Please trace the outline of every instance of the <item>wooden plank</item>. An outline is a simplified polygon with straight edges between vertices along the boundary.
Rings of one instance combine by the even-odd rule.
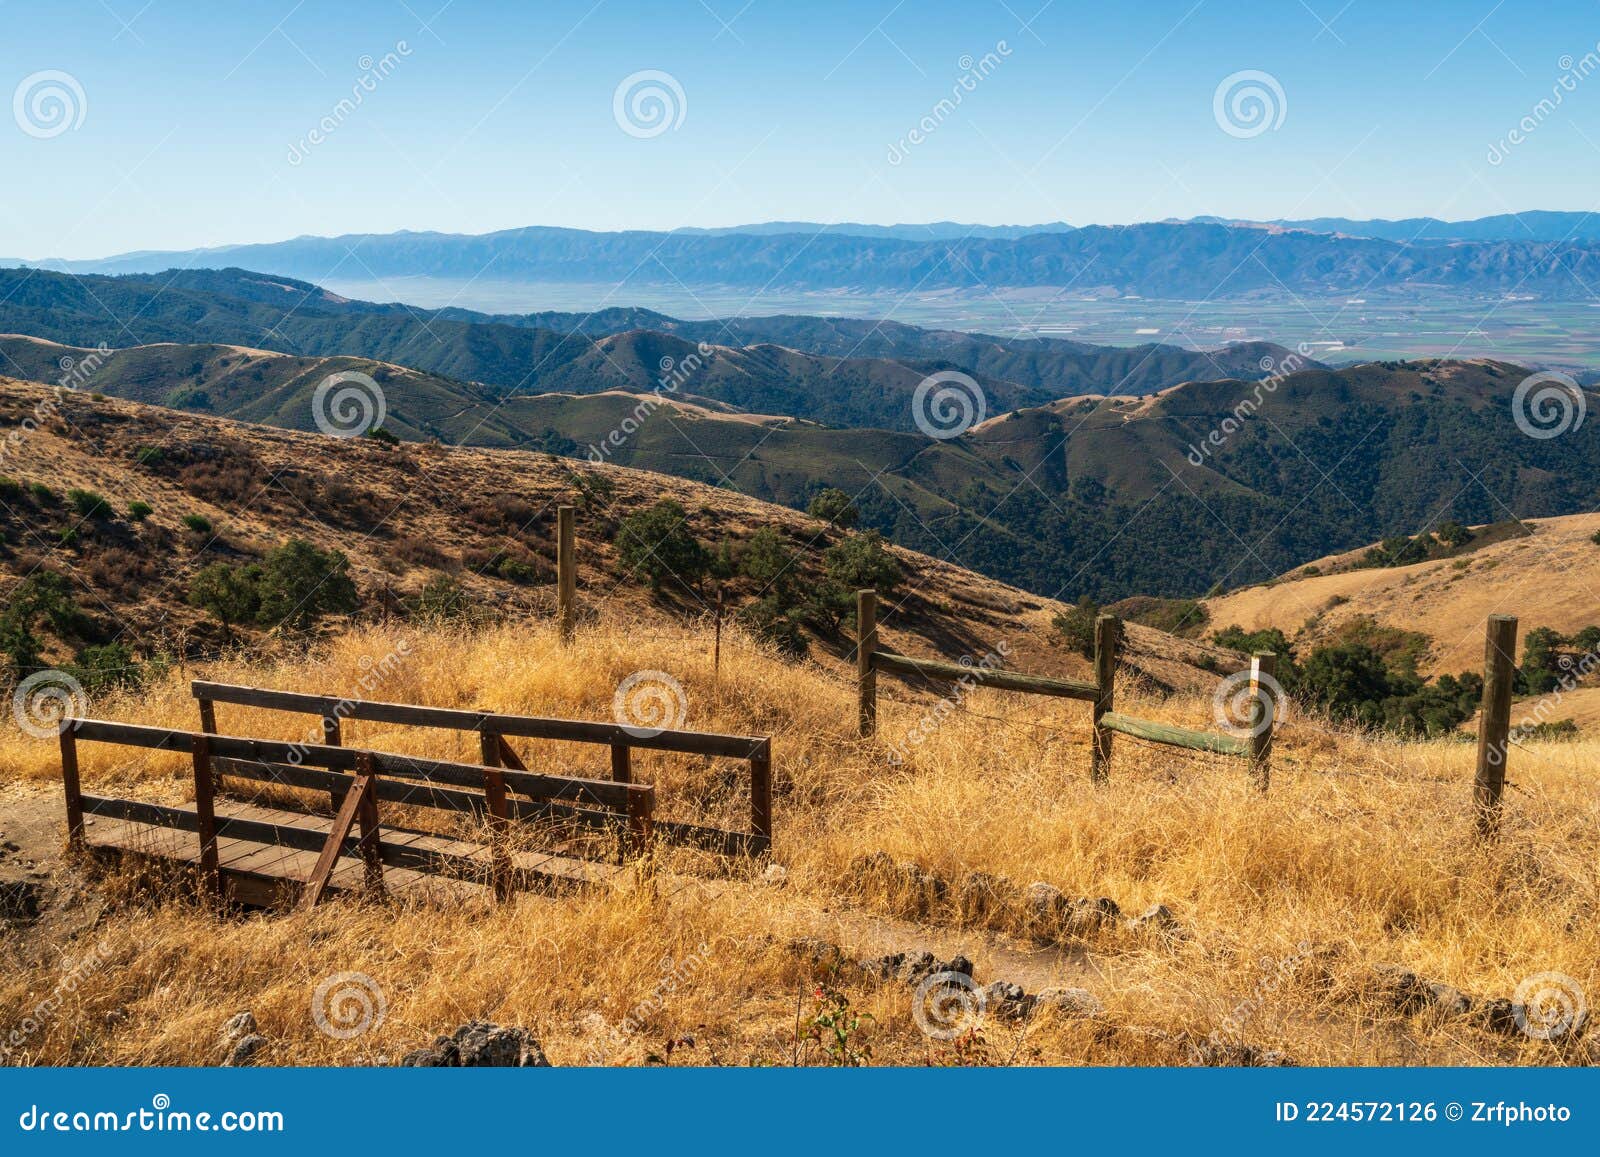
[[[373,777],[370,771],[356,775],[352,788],[346,793],[343,804],[335,817],[310,875],[306,881],[305,891],[299,906],[302,910],[313,908],[321,901],[332,873],[335,863],[343,850],[362,803],[372,789]]]
[[[502,714],[352,699],[196,681],[191,684],[192,694],[221,702],[300,713],[326,715],[338,708],[344,719],[477,732],[487,726],[503,736],[601,744],[627,743],[630,747],[746,759],[766,737],[668,730],[646,736],[637,735],[619,724]]]
[[[494,891],[497,899],[506,899],[511,892],[510,860],[504,843],[509,825],[509,808],[504,777],[501,768],[503,739],[496,733],[486,730],[479,733],[481,760],[487,768],[485,784],[485,798],[492,844],[492,870]]]
[[[1235,756],[1248,756],[1250,744],[1245,740],[1235,736],[1168,725],[1108,711],[1100,718],[1099,727],[1148,741],[1188,749]]]
[[[360,791],[361,801],[356,812],[361,833],[357,848],[364,863],[366,885],[372,891],[381,893],[383,889],[383,869],[380,844],[381,834],[380,818],[376,794],[371,788],[379,775],[373,755],[367,752],[361,752],[361,762],[356,778],[358,782],[365,780],[368,787]],[[356,792],[358,787],[353,785],[350,792]]]
[[[1090,701],[1096,698],[1098,691],[1095,684],[963,665],[942,660],[921,659],[885,651],[877,651],[871,656],[876,669],[943,680],[960,681],[999,689]]]
[[[1501,803],[1507,760],[1511,704],[1514,686],[1515,656],[1518,621],[1513,615],[1491,615],[1486,626],[1484,677],[1479,724],[1479,732],[1473,794],[1477,832],[1480,838],[1494,838],[1498,833]]]
[[[1096,693],[1092,709],[1092,733],[1091,782],[1106,783],[1110,777],[1113,749],[1112,729],[1104,723],[1105,716],[1113,712],[1115,692],[1115,674],[1121,638],[1121,621],[1112,615],[1101,615],[1096,618],[1094,656]]]
[[[69,843],[74,850],[81,851],[84,843],[84,808],[76,746],[76,735],[69,721],[68,725],[63,727],[59,735],[59,744]]]
[[[635,792],[654,792],[646,785],[619,784],[606,781],[506,771],[507,786],[533,799],[592,804],[625,813]],[[209,737],[213,755],[267,763],[298,763],[335,770],[355,771],[361,751],[355,749],[223,736]],[[81,720],[71,723],[78,739],[165,750],[191,750],[195,733],[94,720]],[[370,753],[379,760],[380,771],[387,776],[434,781],[456,787],[483,788],[485,769],[481,766],[386,753]]]
[[[772,771],[770,746],[749,760],[751,801],[750,826],[752,835],[770,848],[772,834]]]
[[[562,642],[570,642],[575,632],[576,606],[575,509],[572,505],[562,505],[557,508],[558,630]]]
[[[624,783],[632,782],[631,749],[625,744],[612,744],[610,749],[611,757],[612,781]]]
[[[207,891],[222,900],[222,887],[218,867],[217,838],[215,816],[215,778],[210,759],[210,737],[202,734],[192,737],[192,762],[196,809],[201,885]]]
[[[876,618],[877,596],[875,590],[859,590],[857,594],[857,623],[858,733],[863,739],[876,734],[877,704],[876,670],[874,658],[879,649],[879,635]]]

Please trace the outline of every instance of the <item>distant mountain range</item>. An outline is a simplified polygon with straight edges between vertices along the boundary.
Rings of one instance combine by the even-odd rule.
[[[321,237],[183,252],[139,252],[93,261],[39,261],[39,267],[79,273],[155,273],[166,269],[233,266],[296,279],[431,277],[439,279],[611,284],[625,297],[629,286],[672,284],[780,291],[854,290],[869,291],[1002,290],[1070,287],[1073,292],[1189,300],[1257,295],[1367,293],[1502,295],[1513,293],[1555,299],[1586,299],[1600,278],[1600,218],[1583,213],[1525,213],[1464,222],[1323,219],[1261,223],[1186,222],[1073,228],[1064,224],[1013,227],[825,225],[781,222],[719,230],[602,233],[536,226],[481,235],[408,232]]]
[[[1190,218],[1188,223],[1237,225],[1278,228],[1388,240],[1402,243],[1452,241],[1485,242],[1499,241],[1600,243],[1600,212],[1530,211],[1452,222],[1430,217],[1391,220],[1330,217],[1260,221],[1214,217]]]
[[[1052,338],[1015,339],[928,330],[896,323],[793,316],[690,323],[645,310],[617,309],[590,315],[555,313],[497,317],[463,310],[430,311],[344,299],[310,284],[239,270],[176,271],[158,276],[80,277],[42,271],[0,270],[0,330],[85,347],[146,346],[156,342],[227,344],[311,357],[346,356],[387,362],[460,383],[479,383],[491,396],[552,391],[585,394],[614,389],[649,390],[678,371],[673,390],[749,412],[779,414],[840,426],[914,430],[911,400],[918,383],[931,372],[955,368],[980,382],[991,413],[1088,393],[1144,394],[1196,378],[1266,376],[1289,352],[1268,343],[1240,343],[1210,352],[1170,346],[1104,347]]]

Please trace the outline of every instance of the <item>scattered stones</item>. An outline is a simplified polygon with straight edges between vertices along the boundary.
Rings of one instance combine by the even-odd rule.
[[[989,1014],[1008,1021],[1024,1021],[1034,1010],[1037,998],[1027,994],[1019,984],[1003,981],[995,981],[982,990],[986,1010]]]
[[[224,1067],[244,1067],[252,1064],[256,1055],[268,1045],[267,1038],[259,1034],[253,1033],[241,1037],[236,1041],[224,1062]]]
[[[1444,1015],[1452,1017],[1464,1016],[1472,1010],[1472,1000],[1455,987],[1439,982],[1429,982],[1428,987],[1431,1006]]]
[[[1512,1000],[1504,998],[1494,998],[1481,1002],[1474,1018],[1479,1025],[1489,1031],[1508,1035],[1512,1035],[1522,1030],[1518,1021],[1518,1007]]]
[[[1104,897],[1094,898],[1074,898],[1067,901],[1064,925],[1064,930],[1068,935],[1085,938],[1095,935],[1104,927],[1115,924],[1120,917],[1120,907],[1111,899]]]
[[[481,1021],[473,1021],[461,1026],[451,1035],[438,1037],[431,1047],[414,1050],[406,1054],[399,1063],[403,1067],[551,1067],[539,1043],[528,1029],[521,1027],[504,1027]]]
[[[1079,988],[1046,988],[1034,996],[1034,1010],[1048,1009],[1059,1017],[1074,1019],[1094,1019],[1100,1017],[1104,1011],[1102,1002],[1087,990]]]
[[[1170,936],[1182,935],[1176,919],[1164,905],[1156,905],[1142,916],[1124,922],[1119,904],[1107,897],[1068,897],[1056,886],[1039,880],[1022,888],[1007,878],[976,870],[969,872],[954,885],[911,860],[896,862],[887,853],[881,851],[855,856],[846,870],[846,886],[864,896],[886,904],[898,916],[920,919],[939,913],[962,924],[1021,932],[1041,943],[1054,943],[1062,938],[1087,939],[1123,924],[1132,931],[1156,930]]]
[[[258,1032],[258,1025],[253,1015],[248,1009],[229,1018],[222,1027],[219,1034],[225,1067],[241,1067],[250,1065],[255,1057],[268,1043],[267,1039]]]
[[[997,877],[981,871],[971,871],[961,883],[956,896],[958,913],[962,921],[979,925],[1004,924],[1019,906],[1020,894],[1015,885],[1003,877]]]
[[[1170,937],[1182,936],[1182,929],[1178,920],[1166,905],[1157,903],[1139,915],[1128,918],[1125,922],[1125,928],[1130,932],[1136,934],[1157,934]]]
[[[1377,964],[1372,967],[1370,991],[1380,1000],[1398,1011],[1408,1014],[1419,1012],[1431,1005],[1432,994],[1427,984],[1420,979],[1415,972],[1397,964]]]

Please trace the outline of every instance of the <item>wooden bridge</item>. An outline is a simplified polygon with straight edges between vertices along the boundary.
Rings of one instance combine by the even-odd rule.
[[[736,857],[762,855],[771,847],[771,750],[766,737],[630,728],[615,724],[435,708],[195,682],[202,730],[190,731],[84,719],[65,720],[59,739],[70,844],[77,850],[106,857],[138,855],[176,862],[198,872],[203,888],[220,902],[249,906],[314,905],[332,891],[398,891],[429,887],[506,898],[520,890],[600,883],[659,841]],[[743,759],[749,766],[751,825],[747,832],[655,820],[656,787],[634,782],[631,752],[637,748]],[[178,807],[82,792],[78,749],[83,742],[190,754],[195,805]],[[344,746],[340,723],[345,718],[471,731],[480,737],[481,761],[475,765]],[[320,744],[219,735],[215,723],[218,702],[319,715]],[[611,752],[611,779],[530,772],[507,740],[512,736],[608,745]],[[615,836],[616,860],[584,853],[593,840],[561,839],[554,848],[529,850],[546,829]],[[468,837],[419,825],[414,809],[433,809],[480,823]],[[249,781],[273,791],[271,802],[252,801],[224,788],[227,780]],[[320,814],[301,801],[306,790],[328,793],[331,814]],[[408,822],[384,822],[379,805]]]

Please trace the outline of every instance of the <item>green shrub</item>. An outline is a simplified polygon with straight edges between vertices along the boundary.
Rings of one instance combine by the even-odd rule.
[[[53,503],[57,497],[55,491],[46,484],[39,482],[29,483],[28,491],[35,500],[42,503]]]
[[[808,506],[808,514],[843,529],[848,529],[856,524],[860,516],[859,510],[845,492],[836,488],[827,488],[817,495]]]
[[[212,532],[214,526],[209,519],[197,513],[191,513],[183,516],[181,521],[186,528],[198,534],[208,534]]]
[[[74,510],[84,518],[99,520],[110,517],[112,513],[111,503],[102,495],[90,490],[75,488],[68,491],[68,500]]]
[[[153,512],[153,506],[142,500],[134,500],[129,502],[127,509],[127,518],[133,522],[141,522],[148,518]]]
[[[711,561],[710,553],[687,527],[687,511],[675,500],[665,499],[627,516],[620,524],[614,540],[622,566],[631,573],[648,579],[652,589],[659,590],[669,578],[686,587],[696,587],[707,572]]]

